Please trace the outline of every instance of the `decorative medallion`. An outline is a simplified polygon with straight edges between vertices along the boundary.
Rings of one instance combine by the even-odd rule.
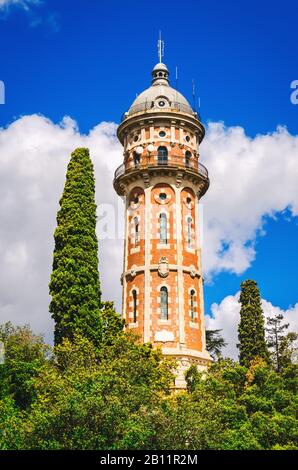
[[[160,277],[164,278],[168,276],[169,272],[169,266],[167,257],[161,257],[159,261],[158,268],[158,273]]]

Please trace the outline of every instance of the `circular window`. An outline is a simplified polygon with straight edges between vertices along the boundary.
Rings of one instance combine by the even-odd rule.
[[[135,196],[133,200],[134,204],[138,204],[139,200],[139,197],[137,196]]]
[[[160,137],[163,138],[166,136],[166,132],[164,131],[160,131],[159,134]]]
[[[190,136],[187,135],[185,138],[186,141],[189,142],[190,142]]]
[[[166,200],[167,196],[166,193],[161,193],[160,192],[159,197],[161,200]]]
[[[158,103],[158,104],[160,107],[164,107],[166,103],[165,102],[164,100],[160,100]]]
[[[187,204],[189,205],[191,203],[191,199],[192,198],[188,197],[186,199]]]
[[[137,135],[135,135],[133,139],[135,143],[136,142],[139,140],[139,136]]]

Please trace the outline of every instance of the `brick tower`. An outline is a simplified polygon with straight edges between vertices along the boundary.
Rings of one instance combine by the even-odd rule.
[[[127,328],[135,331],[143,341],[161,347],[164,355],[175,357],[180,365],[175,388],[185,388],[184,372],[193,362],[201,369],[205,369],[211,359],[205,348],[205,337],[202,270],[201,265],[201,249],[198,234],[198,202],[210,186],[207,169],[199,162],[199,146],[204,136],[205,131],[198,115],[180,93],[169,85],[169,73],[165,64],[159,62],[152,71],[152,84],[136,98],[129,110],[123,116],[117,132],[120,141],[124,148],[124,162],[115,172],[114,187],[118,195],[126,197],[126,220],[124,258],[124,268],[122,277],[123,291],[123,317],[127,324]]]

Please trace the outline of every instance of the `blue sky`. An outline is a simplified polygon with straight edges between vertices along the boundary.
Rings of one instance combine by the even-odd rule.
[[[271,131],[279,124],[286,124],[291,132],[297,133],[297,109],[289,102],[290,82],[297,77],[297,1],[285,0],[282,4],[272,1],[187,1],[179,2],[166,0],[151,7],[144,1],[123,1],[45,0],[41,5],[32,6],[28,13],[17,7],[0,23],[1,57],[1,78],[7,85],[7,104],[1,111],[1,124],[4,125],[18,115],[41,112],[57,122],[66,112],[76,119],[82,131],[86,132],[99,121],[110,120],[117,122],[136,94],[147,86],[149,73],[156,60],[156,45],[158,30],[162,29],[166,44],[165,59],[173,74],[175,65],[179,67],[179,87],[191,100],[191,80],[196,78],[202,106],[203,120],[224,120],[227,125],[242,125],[249,135]]]
[[[157,61],[156,42],[160,28],[165,42],[165,60],[172,73],[172,84],[176,64],[179,72],[179,90],[191,101],[192,79],[196,80],[197,93],[201,99],[201,112],[204,123],[223,121],[227,127],[241,126],[249,138],[273,132],[278,125],[286,126],[291,135],[298,135],[298,107],[290,102],[290,83],[298,78],[297,45],[297,2],[288,0],[282,2],[266,1],[194,1],[186,0],[182,2],[166,0],[152,4],[144,1],[46,0],[39,2],[27,0],[25,8],[14,4],[0,12],[0,31],[1,53],[0,80],[4,81],[6,89],[6,104],[0,106],[0,126],[4,128],[21,116],[39,113],[58,123],[66,114],[74,119],[84,134],[102,121],[118,122],[122,113],[127,110],[135,96],[149,85],[151,68]],[[236,293],[242,280],[249,277],[258,280],[264,298],[284,309],[298,302],[298,290],[296,284],[298,269],[297,237],[298,233],[297,217],[293,217],[289,209],[273,219],[265,215],[264,235],[257,236],[255,248],[257,253],[249,268],[239,275],[229,272],[219,272],[205,288],[205,302],[207,314],[213,302],[219,302],[227,295]],[[263,194],[260,187],[260,194],[253,194],[252,201]]]

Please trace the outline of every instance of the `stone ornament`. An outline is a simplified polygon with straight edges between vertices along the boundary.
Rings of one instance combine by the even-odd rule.
[[[167,257],[161,257],[159,261],[158,268],[158,273],[160,277],[164,278],[168,276],[169,272],[169,266]]]
[[[177,171],[176,180],[176,187],[179,188],[180,188],[183,178],[183,174],[180,170],[178,173]]]

